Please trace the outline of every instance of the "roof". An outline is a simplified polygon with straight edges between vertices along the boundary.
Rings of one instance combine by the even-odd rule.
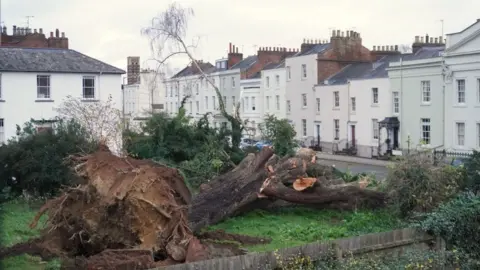
[[[230,70],[235,69],[244,69],[249,67],[255,63],[258,59],[259,58],[255,55],[251,56],[249,56],[244,59],[231,67]]]
[[[356,64],[352,64],[348,65],[338,72],[327,79],[328,83],[328,85],[336,85],[345,84],[349,81],[348,80],[362,77],[365,74],[370,71],[371,71],[373,64],[371,63],[354,63]]]
[[[386,78],[388,77],[388,73],[387,68],[389,67],[389,63],[391,62],[395,62],[399,61],[402,57],[403,56],[399,54],[397,55],[388,55],[383,57],[377,61],[373,63],[371,69],[364,74],[359,78],[357,79],[369,79],[382,78]]]
[[[313,54],[322,53],[331,48],[330,43],[326,43],[324,44],[318,44],[314,46],[309,50],[302,53],[301,51],[298,53],[294,55],[294,57],[299,56],[309,55]]]
[[[403,58],[404,61],[419,60],[432,58],[441,57],[440,53],[441,53],[445,50],[445,46],[436,46],[434,47],[423,47],[418,50],[415,54],[410,54],[406,55]]]
[[[285,60],[281,61],[283,62],[277,63],[270,63],[263,68],[263,70],[268,70],[280,68],[284,68],[285,66]]]
[[[124,74],[125,71],[83,54],[74,50],[53,48],[30,48],[8,47],[0,47],[0,71],[19,72],[37,72],[60,73],[93,73],[114,74]]]
[[[204,62],[197,62],[200,67],[201,71],[195,66],[191,64],[186,67],[173,76],[172,78],[175,78],[189,76],[202,74],[201,73],[202,70],[204,73],[209,73],[214,72],[216,68],[211,63],[207,62],[203,63]]]

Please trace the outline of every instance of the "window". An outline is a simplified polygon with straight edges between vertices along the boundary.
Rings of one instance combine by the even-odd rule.
[[[196,111],[198,114],[199,110],[199,101],[196,101]]]
[[[465,144],[465,123],[459,122],[456,123],[456,124],[457,142],[456,142],[458,146],[464,146]]]
[[[280,110],[280,96],[278,95],[276,95],[276,110]]]
[[[430,119],[428,118],[423,118],[421,119],[422,131],[421,137],[423,143],[428,145],[430,144],[431,136],[431,132]]]
[[[280,85],[280,76],[278,75],[275,76],[276,86],[279,87]]]
[[[288,65],[286,68],[287,75],[287,79],[290,80],[291,78],[291,69]]]
[[[356,97],[351,97],[351,112],[356,112]]]
[[[291,112],[291,104],[290,100],[287,100],[286,102],[287,108],[287,112]]]
[[[306,78],[307,76],[307,69],[306,64],[302,64],[302,71],[301,75],[302,73],[302,78]]]
[[[189,103],[189,113],[191,114],[193,111],[193,103],[191,100]]]
[[[224,96],[223,97],[224,106],[228,105],[227,104],[227,98],[228,97]]]
[[[169,94],[171,98],[173,95],[174,87],[172,86],[171,90],[170,88],[170,93]],[[176,86],[175,87],[176,89]]]
[[[307,121],[306,119],[302,119],[302,132],[303,136],[307,136]]]
[[[245,104],[246,102],[245,106],[247,109],[247,111],[250,106],[249,101],[249,97],[246,97],[245,100]]]
[[[399,104],[399,92],[394,92],[392,93],[393,95],[393,113],[398,114],[400,109]]]
[[[266,96],[266,109],[269,110],[270,110],[270,96]]]
[[[306,94],[302,94],[302,107],[307,107],[307,95]]]
[[[480,149],[480,123],[478,123],[476,124],[477,132],[477,147],[479,147]]]
[[[334,140],[339,140],[340,128],[339,120],[338,119],[334,119]]]
[[[431,100],[431,94],[430,81],[421,81],[422,93],[422,102],[425,103],[429,103]]]
[[[372,88],[372,104],[378,104],[379,100],[378,102],[378,97],[379,93],[378,92],[378,88]]]
[[[169,88],[167,85],[165,93],[165,97],[167,97],[168,96]],[[1,98],[1,97],[0,96],[0,98]]]
[[[334,97],[334,107],[339,107],[339,93],[340,92],[336,91],[334,93],[333,91]]]
[[[269,76],[266,76],[266,88],[269,88],[270,86],[270,81],[269,78],[270,80]]]
[[[232,84],[232,88],[236,87],[235,86],[235,77],[233,77],[231,78]]]
[[[208,98],[206,95],[205,100],[205,109],[208,110]]]
[[[5,142],[4,127],[4,119],[2,118],[0,118],[0,144]]]
[[[216,97],[214,96],[212,96],[212,102],[213,108],[211,109],[216,110]]]
[[[222,81],[223,89],[226,89],[227,87],[226,82],[226,78],[222,78]]]
[[[459,80],[457,80],[457,103],[464,104],[466,100],[465,95],[465,80],[463,79]]]
[[[316,98],[316,109],[317,113],[320,113],[320,108],[321,110],[320,103],[320,98]]]
[[[199,95],[199,85],[197,82],[196,87],[196,95]]]
[[[372,129],[373,139],[378,139],[379,137],[379,130],[378,119],[372,119]]]
[[[175,102],[175,111],[177,112],[179,107],[178,102]]]
[[[95,78],[92,76],[87,76],[83,77],[83,98],[86,99],[94,99],[95,97]]]
[[[236,106],[235,101],[235,96],[232,96],[232,103],[234,107]]]
[[[252,111],[255,111],[255,106],[256,108],[255,103],[255,97],[250,98],[252,99]]]

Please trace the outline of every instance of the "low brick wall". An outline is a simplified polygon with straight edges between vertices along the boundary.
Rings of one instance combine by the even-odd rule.
[[[381,233],[369,234],[356,237],[335,240],[322,242],[316,242],[301,246],[283,249],[278,251],[280,258],[287,258],[297,256],[309,256],[313,261],[321,259],[323,255],[330,251],[334,248],[336,254],[340,257],[346,253],[356,255],[367,254],[371,252],[386,252],[394,254],[402,251],[407,248],[424,249],[434,248],[439,250],[444,249],[444,244],[443,240],[435,238],[425,233],[417,231],[414,229],[408,228]],[[266,252],[262,253],[250,253],[245,255],[239,256],[215,259],[185,264],[156,268],[151,270],[188,270],[192,269],[199,270],[254,270],[272,269],[277,266],[277,260],[274,252]]]

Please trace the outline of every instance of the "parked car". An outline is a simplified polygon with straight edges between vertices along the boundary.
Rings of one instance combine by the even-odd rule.
[[[268,141],[266,141],[260,140],[262,141],[258,141],[255,145],[255,147],[256,147],[260,150],[264,147],[268,146],[272,146],[272,143]]]
[[[454,158],[453,158],[450,164],[451,166],[458,167],[463,166],[467,159],[466,158],[456,157]]]
[[[258,142],[255,140],[250,138],[244,137],[246,138],[242,138],[240,144],[240,149],[245,149],[247,147],[251,147],[256,146],[254,145]]]

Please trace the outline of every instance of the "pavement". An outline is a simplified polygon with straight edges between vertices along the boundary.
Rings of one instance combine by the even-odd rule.
[[[346,172],[348,169],[352,174],[365,173],[371,173],[375,175],[378,180],[386,178],[388,171],[388,165],[393,162],[388,161],[376,160],[365,158],[355,157],[349,156],[335,155],[319,152],[317,152],[317,161],[321,164],[330,166],[335,165],[335,168],[341,171]]]

